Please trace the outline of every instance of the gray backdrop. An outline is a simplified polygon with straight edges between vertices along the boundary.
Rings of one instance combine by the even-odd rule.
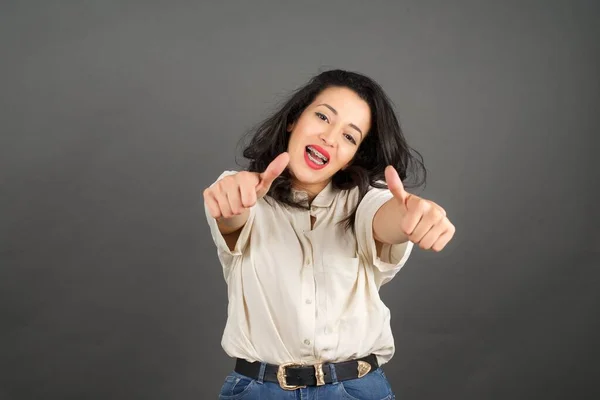
[[[600,334],[598,166],[592,159],[598,135],[600,96],[599,1],[536,1],[270,2],[218,2],[14,1],[0,2],[0,399],[214,399],[232,363],[221,349],[220,341],[226,318],[226,288],[202,209],[202,192],[224,169],[236,169],[236,146],[241,135],[270,113],[284,96],[321,70],[336,67],[364,72],[381,83],[395,103],[409,143],[424,154],[430,181],[421,194],[443,205],[457,228],[455,240],[440,254],[416,250],[401,273],[381,293],[391,311],[397,351],[386,370],[399,399],[547,399],[596,398]]]

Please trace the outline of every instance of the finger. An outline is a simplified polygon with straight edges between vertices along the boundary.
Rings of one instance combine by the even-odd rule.
[[[223,192],[221,192],[214,195],[218,203],[221,215],[224,218],[231,218],[233,215],[226,194]]]
[[[418,243],[420,248],[427,250],[431,249],[433,245],[437,242],[442,234],[448,230],[448,225],[449,221],[444,217],[441,221],[433,226],[429,230],[422,238]]]
[[[394,196],[396,198],[406,205],[407,201],[410,196],[405,190],[402,182],[397,172],[394,167],[390,165],[386,167],[385,172],[385,179],[389,189]]]
[[[245,208],[249,208],[255,205],[257,200],[257,196],[254,185],[250,185],[246,184],[240,186],[240,193],[242,206]]]
[[[230,209],[233,215],[238,215],[242,213],[243,209],[240,192],[239,186],[237,185],[230,190],[226,194]]]
[[[412,202],[410,210],[407,211],[405,215],[402,223],[400,227],[404,233],[410,236],[413,234],[427,210],[427,201],[415,197],[415,201]]]
[[[287,166],[289,162],[289,155],[287,152],[283,152],[272,161],[264,172],[260,174],[261,181],[257,187],[257,191],[267,189],[271,186],[272,182],[284,171]]]
[[[221,218],[221,214],[219,206],[217,201],[215,198],[213,193],[208,190],[207,189],[204,193],[204,200],[207,207],[211,216],[215,219]]]
[[[454,226],[450,223],[450,228],[442,234],[434,244],[431,249],[437,252],[438,252],[442,250],[452,238],[454,236],[455,230]]]
[[[440,211],[436,209],[425,203],[425,205],[421,206],[424,210],[423,215],[417,225],[413,231],[409,236],[409,239],[415,243],[419,243],[425,236],[434,226],[438,225],[442,222],[445,217],[442,215]]]

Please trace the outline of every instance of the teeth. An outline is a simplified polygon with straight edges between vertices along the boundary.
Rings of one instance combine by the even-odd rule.
[[[321,165],[325,164],[324,163],[324,161],[322,159],[313,157],[313,156],[309,151],[308,156],[308,158],[313,162],[316,164]]]
[[[328,162],[328,158],[326,157],[318,151],[311,146],[308,146],[308,149],[316,156],[322,159],[324,163]]]

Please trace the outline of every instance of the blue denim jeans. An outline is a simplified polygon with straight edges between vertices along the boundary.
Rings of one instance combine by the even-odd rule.
[[[308,387],[291,391],[282,389],[278,383],[263,382],[264,368],[261,368],[262,374],[256,380],[232,371],[226,378],[219,395],[220,400],[236,400],[240,399],[253,400],[257,399],[264,400],[318,400],[336,399],[357,400],[386,400],[395,399],[390,385],[381,367],[360,378],[338,382],[333,370],[332,373],[333,383],[320,386]]]

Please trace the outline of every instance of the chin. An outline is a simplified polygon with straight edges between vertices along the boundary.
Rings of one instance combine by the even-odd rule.
[[[299,168],[290,168],[291,174],[296,181],[301,184],[315,184],[330,180],[332,176],[329,173],[328,168],[324,168],[323,170],[315,171],[306,166],[303,166]]]
[[[321,169],[312,169],[307,163],[305,159],[305,152],[303,148],[301,153],[294,153],[295,157],[293,157],[288,165],[288,168],[294,180],[301,184],[311,185],[318,184],[329,181],[335,173],[335,165],[329,164]]]

